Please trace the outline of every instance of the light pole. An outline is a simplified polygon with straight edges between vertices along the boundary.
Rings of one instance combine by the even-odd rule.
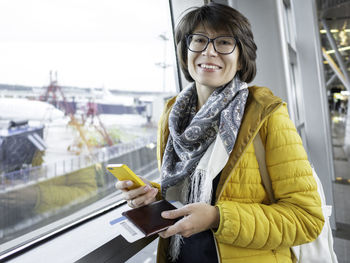
[[[166,82],[166,68],[171,66],[171,64],[167,64],[166,61],[167,51],[166,53],[167,42],[170,39],[166,36],[166,32],[164,32],[158,36],[163,42],[164,40],[164,47],[163,52],[164,50],[163,57],[163,62],[154,63],[156,64],[154,65],[161,67],[163,70],[163,92],[165,92]]]

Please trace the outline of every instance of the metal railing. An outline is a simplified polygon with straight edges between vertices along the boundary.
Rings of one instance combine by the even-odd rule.
[[[31,184],[35,184],[39,182],[76,171],[93,165],[97,163],[107,162],[109,160],[126,154],[140,149],[149,145],[153,148],[156,141],[156,136],[141,137],[127,143],[121,143],[116,145],[95,150],[91,155],[86,154],[73,157],[66,159],[59,160],[56,162],[34,167],[30,167],[8,173],[4,173],[0,174],[0,192],[5,192],[27,186]]]

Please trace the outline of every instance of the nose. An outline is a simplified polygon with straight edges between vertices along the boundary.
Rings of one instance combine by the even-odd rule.
[[[217,52],[215,51],[213,42],[209,42],[207,47],[202,53],[203,55],[212,56],[216,56],[217,54]]]

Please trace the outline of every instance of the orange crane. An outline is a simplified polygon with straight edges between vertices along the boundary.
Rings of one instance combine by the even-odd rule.
[[[82,124],[79,123],[74,115],[75,111],[70,105],[67,101],[65,96],[61,88],[57,83],[57,71],[55,80],[52,79],[52,73],[50,70],[50,83],[45,92],[45,94],[40,97],[40,100],[49,102],[53,104],[54,106],[59,107],[58,102],[59,104],[57,93],[62,97],[65,114],[69,116],[70,120],[69,124],[76,128],[80,136],[83,141],[87,146],[89,150],[91,150],[91,146],[86,138],[84,130],[82,128]],[[96,110],[91,111],[91,109],[88,109],[87,116],[95,117],[96,116],[99,122],[100,128],[95,125],[95,129],[101,134],[109,146],[113,146],[113,142],[108,133],[107,130],[98,115],[97,108],[96,106]],[[88,102],[88,108],[90,107]]]

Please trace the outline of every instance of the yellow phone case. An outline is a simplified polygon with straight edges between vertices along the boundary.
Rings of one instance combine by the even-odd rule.
[[[111,164],[107,165],[108,172],[109,170],[119,181],[129,180],[134,182],[134,185],[129,188],[130,189],[138,188],[138,187],[146,185],[127,165],[123,164]]]

